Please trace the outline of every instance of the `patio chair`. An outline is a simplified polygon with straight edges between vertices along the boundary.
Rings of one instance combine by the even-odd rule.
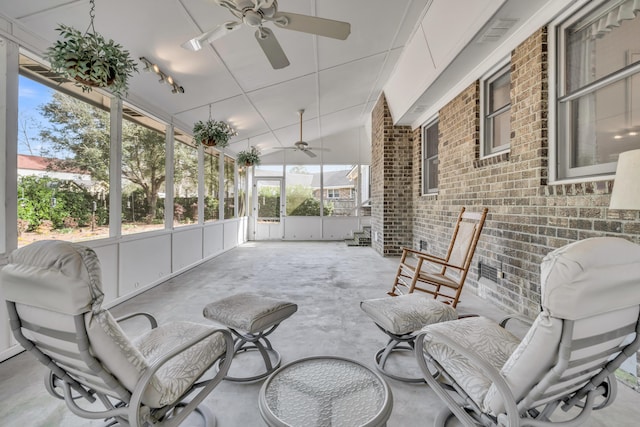
[[[481,212],[467,212],[463,206],[457,219],[446,255],[443,257],[404,247],[393,285],[389,295],[396,296],[421,291],[433,295],[434,299],[438,299],[450,304],[455,308],[458,303],[463,286],[489,209],[484,207]]]
[[[549,426],[560,421],[563,427],[583,425],[593,409],[601,409],[614,401],[616,389],[615,370],[640,347],[640,314],[640,246],[620,238],[602,237],[583,240],[553,251],[544,258],[541,268],[541,294],[542,310],[522,340],[505,329],[506,320],[499,324],[480,316],[428,325],[416,337],[416,356],[426,382],[448,406],[437,417],[435,425],[443,425],[452,414],[465,425]],[[559,406],[565,411],[571,410],[567,415],[555,411]]]
[[[7,265],[0,272],[0,281],[7,303],[12,331],[18,342],[48,368],[45,385],[50,394],[65,401],[72,413],[88,419],[110,419],[113,424],[136,426],[177,426],[195,411],[203,417],[205,425],[215,425],[215,419],[208,409],[198,406],[224,377],[232,360],[233,342],[230,332],[191,322],[176,322],[158,326],[154,317],[145,313],[135,313],[119,320],[142,316],[149,321],[152,329],[131,342],[108,311],[101,307],[103,299],[100,265],[94,250],[80,245],[59,241],[40,241],[12,252]],[[225,361],[217,374],[211,368],[222,357]]]

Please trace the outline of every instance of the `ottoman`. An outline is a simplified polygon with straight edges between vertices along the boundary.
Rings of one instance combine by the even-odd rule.
[[[435,299],[431,296],[419,293],[412,293],[399,296],[365,300],[360,303],[361,308],[390,339],[385,347],[381,348],[375,355],[375,365],[380,372],[389,377],[400,381],[413,383],[424,382],[423,378],[412,378],[391,372],[386,365],[389,357],[395,351],[414,351],[415,333],[419,331],[425,326],[435,323],[458,319],[457,311],[449,305]]]
[[[260,380],[266,377],[279,367],[281,363],[280,353],[275,350],[267,337],[276,329],[279,324],[297,311],[297,304],[253,293],[239,293],[213,302],[206,305],[203,311],[204,317],[229,328],[234,336],[234,355],[250,351],[259,351],[264,363],[264,368],[255,373],[234,376],[229,373],[224,379],[239,382],[252,382]]]

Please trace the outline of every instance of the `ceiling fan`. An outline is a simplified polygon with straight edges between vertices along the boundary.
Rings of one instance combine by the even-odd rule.
[[[233,21],[226,22],[182,44],[183,48],[195,51],[200,50],[204,44],[210,43],[240,28],[242,23],[257,29],[254,36],[274,69],[280,69],[290,65],[289,61],[272,31],[262,25],[268,22],[272,22],[280,28],[297,31],[343,40],[347,38],[350,33],[350,24],[345,22],[286,12],[279,12],[277,0],[213,0],[219,5],[229,10],[241,22]]]
[[[292,150],[301,151],[308,155],[308,156],[314,158],[318,156],[311,150],[322,151],[329,151],[329,149],[314,147],[309,146],[307,142],[302,139],[302,117],[304,112],[304,108],[298,111],[300,119],[300,135],[299,140],[295,142],[293,147],[287,147],[275,148],[278,150],[284,150],[288,149]]]

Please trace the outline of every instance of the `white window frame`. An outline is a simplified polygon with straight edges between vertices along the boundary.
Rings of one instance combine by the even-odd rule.
[[[494,82],[506,74],[511,74],[509,58],[502,61],[488,72],[486,76],[480,80],[480,136],[481,140],[480,147],[481,151],[479,156],[482,158],[494,156],[510,150],[510,140],[506,143],[494,148],[492,147],[493,137],[493,118],[498,115],[511,110],[512,102],[493,112],[489,112],[489,107],[490,95],[489,86]]]
[[[565,59],[564,34],[563,29],[571,25],[603,5],[607,1],[593,2],[586,0],[579,0],[550,23],[548,35],[549,58],[550,62],[548,70],[549,87],[549,119],[548,123],[549,131],[549,183],[562,182],[566,183],[598,181],[610,179],[615,175],[616,162],[587,166],[571,168],[569,164],[571,145],[570,131],[561,114],[560,102],[572,98],[564,95],[565,79],[564,69]],[[640,70],[640,62],[608,75],[577,90],[573,95],[596,90],[635,74]],[[559,133],[564,131],[566,144],[559,138]]]
[[[421,186],[423,195],[432,195],[438,193],[438,186],[433,187],[429,187],[428,179],[429,175],[428,161],[431,159],[435,159],[436,165],[438,164],[439,148],[439,131],[438,134],[438,151],[434,156],[427,157],[427,139],[426,135],[428,129],[435,125],[439,125],[439,118],[436,116],[424,124],[421,129],[422,149],[421,155],[422,169]]]
[[[340,198],[340,194],[339,189],[332,188],[328,188],[327,191],[327,199],[338,199]]]

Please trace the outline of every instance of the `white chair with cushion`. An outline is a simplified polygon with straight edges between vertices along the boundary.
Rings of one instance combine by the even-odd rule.
[[[48,391],[55,397],[64,399],[69,409],[78,416],[90,419],[109,419],[122,425],[139,426],[177,426],[195,411],[203,417],[205,425],[215,426],[215,417],[201,403],[224,377],[232,360],[233,342],[230,332],[192,322],[177,322],[159,326],[151,314],[139,313],[124,317],[144,316],[151,322],[151,330],[133,341],[129,339],[109,312],[101,307],[103,299],[100,264],[94,251],[84,246],[60,241],[41,241],[12,252],[7,265],[0,272],[0,281],[7,303],[12,331],[19,343],[49,369],[45,383]],[[217,373],[212,368],[221,357],[226,361]],[[79,398],[92,404],[78,404]]]
[[[443,425],[451,414],[466,425],[549,426],[560,419],[555,412],[559,406],[565,411],[575,409],[562,417],[565,427],[582,425],[593,409],[600,409],[610,404],[615,397],[616,382],[614,371],[640,347],[640,246],[619,238],[603,237],[583,240],[553,251],[544,258],[541,268],[541,295],[542,311],[521,341],[499,324],[483,317],[474,317],[426,326],[416,337],[416,356],[426,382],[448,405],[436,420],[436,425]],[[434,367],[439,375],[433,376]]]

